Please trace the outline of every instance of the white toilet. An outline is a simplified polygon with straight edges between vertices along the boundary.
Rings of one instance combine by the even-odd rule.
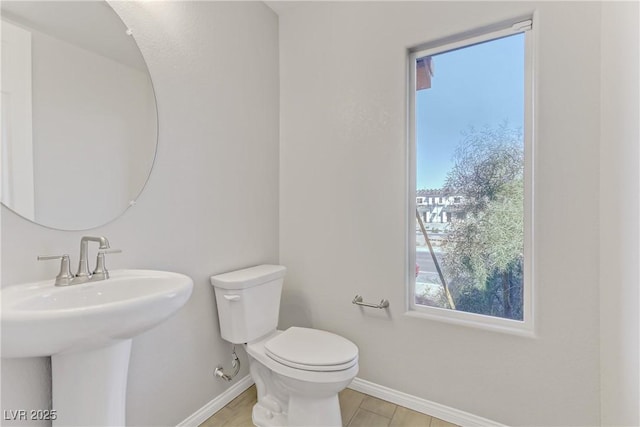
[[[306,328],[292,327],[284,331],[277,330],[281,291],[286,268],[278,265],[262,265],[210,277],[215,290],[222,338],[236,344],[244,344],[249,358],[251,375],[257,386],[258,400],[253,409],[253,422],[258,426],[342,426],[338,395],[352,380],[358,372],[358,347],[350,341],[330,332]]]

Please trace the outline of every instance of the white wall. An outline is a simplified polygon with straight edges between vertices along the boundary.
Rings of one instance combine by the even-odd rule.
[[[602,6],[601,131],[600,165],[600,284],[601,348],[601,397],[602,425],[611,426],[618,425],[640,426],[640,318],[639,311],[640,293],[638,288],[640,281],[640,174],[639,170],[640,162],[640,84],[640,8],[638,2],[604,2]]]
[[[220,339],[214,296],[208,279],[210,275],[259,263],[278,262],[278,47],[276,15],[261,2],[115,2],[114,7],[133,30],[150,69],[157,95],[160,127],[158,155],[151,178],[137,205],[111,224],[86,232],[61,232],[37,226],[2,208],[2,286],[56,276],[58,263],[36,263],[36,255],[70,252],[76,263],[80,236],[87,234],[108,236],[113,247],[122,248],[124,253],[110,256],[108,268],[142,268],[163,269],[185,273],[193,278],[196,286],[188,304],[168,321],[134,339],[129,372],[127,425],[174,426],[229,387],[211,376],[216,364],[230,365],[230,345]],[[2,410],[48,408],[50,395],[49,359],[2,360]],[[243,369],[240,375],[247,374],[246,356],[242,355]]]
[[[600,109],[600,4],[585,2],[467,2],[346,3],[312,2],[285,9],[280,16],[281,128],[280,177],[280,262],[288,267],[280,325],[304,324],[341,333],[360,347],[360,378],[509,425],[595,425],[600,422],[598,213]],[[526,16],[535,12],[536,47],[535,268],[538,337],[534,340],[405,316],[406,144],[406,49],[424,42],[509,19]],[[389,315],[377,310],[361,310],[350,303],[356,292],[368,300],[390,299]]]

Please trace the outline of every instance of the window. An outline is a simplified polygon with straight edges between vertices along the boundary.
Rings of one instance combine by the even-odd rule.
[[[410,53],[410,133],[409,262],[408,287],[409,313],[447,321],[528,334],[532,332],[531,223],[532,92],[531,87],[531,21],[527,20],[468,38],[434,44]],[[415,195],[428,193],[438,194],[433,205],[414,205]]]

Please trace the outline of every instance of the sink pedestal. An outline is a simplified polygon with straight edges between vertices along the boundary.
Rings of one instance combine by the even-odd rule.
[[[105,347],[84,351],[52,355],[52,409],[56,411],[57,419],[53,422],[53,426],[125,426],[125,410],[127,377],[131,345],[131,339],[126,339]]]

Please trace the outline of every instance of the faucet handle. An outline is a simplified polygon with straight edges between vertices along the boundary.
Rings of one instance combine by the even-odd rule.
[[[102,249],[98,251],[98,255],[103,254],[117,253],[121,253],[123,251],[120,249]]]
[[[36,258],[40,261],[45,260],[61,259],[61,263],[60,270],[59,274],[55,277],[55,286],[65,286],[70,284],[74,276],[70,270],[70,258],[68,254],[63,255],[47,256],[39,256]]]
[[[105,254],[114,253],[120,253],[123,251],[120,249],[105,249],[103,250],[99,250],[97,256],[95,269],[92,274],[92,280],[103,280],[109,278],[109,273],[105,265]]]

